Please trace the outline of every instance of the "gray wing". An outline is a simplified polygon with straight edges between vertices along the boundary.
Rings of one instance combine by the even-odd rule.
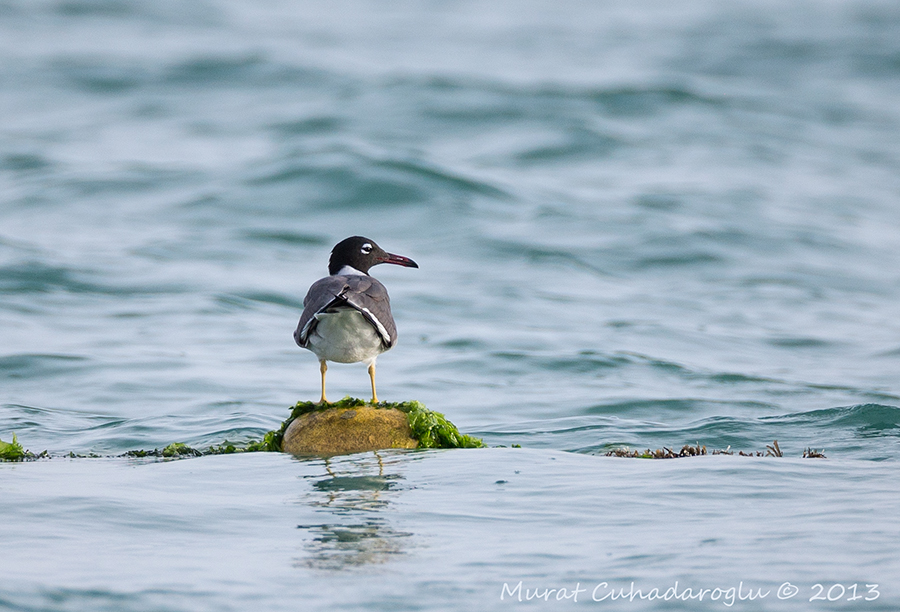
[[[315,328],[317,320],[315,315],[333,309],[350,307],[359,311],[381,336],[386,349],[392,348],[397,339],[397,330],[391,314],[389,297],[386,288],[375,278],[365,275],[343,275],[325,277],[315,282],[310,288],[304,300],[304,309],[294,334],[294,339],[298,345],[305,348],[310,334]]]

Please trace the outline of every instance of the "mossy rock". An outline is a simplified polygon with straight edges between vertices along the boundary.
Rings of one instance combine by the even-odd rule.
[[[443,414],[429,410],[417,401],[371,404],[361,399],[346,397],[337,402],[325,405],[311,402],[298,402],[279,430],[269,432],[253,450],[281,451],[296,454],[333,455],[392,448],[480,448],[486,446],[480,439],[462,434]]]
[[[412,431],[405,413],[395,408],[379,408],[369,405],[350,408],[331,408],[305,413],[294,419],[286,429],[282,443],[283,452],[300,455],[326,455],[347,454],[393,448],[409,449],[418,447],[418,441],[412,437]]]

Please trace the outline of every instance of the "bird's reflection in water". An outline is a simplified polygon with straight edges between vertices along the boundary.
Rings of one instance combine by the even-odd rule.
[[[402,490],[402,474],[386,473],[387,469],[395,467],[402,455],[388,456],[387,462],[378,451],[371,454],[323,459],[326,475],[310,477],[316,479],[306,502],[325,515],[326,521],[320,524],[297,525],[311,536],[304,547],[308,554],[295,562],[298,566],[327,570],[336,570],[386,562],[404,553],[412,534],[395,530],[383,515],[384,511]]]

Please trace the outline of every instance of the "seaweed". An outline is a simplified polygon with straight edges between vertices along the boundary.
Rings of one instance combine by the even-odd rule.
[[[609,457],[643,458],[650,459],[667,459],[707,455],[706,445],[702,446],[698,442],[695,446],[685,445],[678,453],[666,447],[660,449],[640,451],[632,450],[627,447],[610,450],[605,455]],[[783,453],[776,439],[771,445],[766,445],[766,451],[751,451],[746,453],[742,451],[735,453],[729,445],[726,449],[714,450],[709,455],[735,455],[747,457],[783,457]],[[822,452],[807,448],[803,453],[802,458],[826,458]]]
[[[18,442],[16,435],[14,433],[12,437],[12,442],[8,443],[0,440],[0,460],[7,461],[20,461],[24,459],[26,455],[24,448]]]
[[[676,452],[669,448],[665,447],[652,451],[648,449],[644,451],[631,450],[627,448],[614,449],[606,453],[607,456],[654,459],[667,459],[694,456],[708,455],[706,446],[701,446],[698,441],[697,446],[684,445],[680,451]],[[717,454],[714,450],[713,454]]]
[[[131,450],[127,451],[121,455],[121,457],[136,458],[159,457],[161,456],[161,452],[158,448],[151,451],[140,449],[137,450]],[[75,456],[73,453],[69,456]]]
[[[482,448],[486,446],[481,439],[460,433],[456,426],[441,413],[428,410],[424,405],[416,401],[412,401],[393,406],[406,413],[409,424],[412,431],[412,437],[418,440],[420,448]]]
[[[157,448],[151,451],[141,450],[134,450],[128,451],[119,456],[123,457],[136,458],[161,457],[167,459],[186,457],[199,457],[208,454],[188,446],[184,443],[177,442],[168,445],[161,450]]]
[[[216,446],[211,446],[201,454],[205,455],[209,455],[230,454],[246,452],[276,452],[281,449],[272,447],[271,440],[275,432],[269,431],[262,440],[251,440],[244,446],[238,446],[226,440],[220,445]]]
[[[38,454],[32,452],[23,448],[21,444],[19,443],[15,434],[12,435],[12,442],[8,443],[0,440],[0,461],[18,462],[25,461],[31,461],[45,458],[49,458],[49,453],[45,450]]]
[[[414,439],[419,442],[418,449],[450,448],[482,448],[487,447],[481,439],[460,433],[456,426],[441,413],[431,411],[418,401],[369,403],[364,400],[348,396],[337,402],[326,404],[311,402],[299,402],[291,407],[291,414],[281,425],[279,429],[267,432],[261,440],[251,440],[243,444],[232,443],[226,440],[222,444],[210,446],[205,450],[195,449],[181,442],[172,443],[161,449],[128,451],[118,456],[132,458],[160,458],[165,460],[214,455],[250,452],[280,452],[285,431],[293,420],[306,413],[337,408],[350,408],[369,405],[379,409],[396,409],[405,413]],[[604,453],[609,457],[656,459],[669,459],[713,455],[734,455],[746,457],[784,457],[777,439],[763,451],[736,452],[729,447],[723,449],[708,451],[706,446],[698,442],[693,446],[686,444],[677,451],[665,446],[655,450],[633,450],[627,447],[615,448]],[[24,449],[14,433],[10,443],[0,440],[0,461],[28,461],[51,457],[46,450],[37,455]],[[803,451],[802,458],[826,458],[825,453],[808,447]],[[75,458],[98,458],[102,456],[93,453],[83,455],[70,452],[64,457]],[[512,444],[511,448],[521,448],[520,444]]]
[[[255,452],[265,450],[258,441],[251,441],[245,446],[238,446],[225,440],[221,445],[208,447],[206,451],[193,448],[184,443],[177,442],[170,444],[161,450],[157,448],[151,451],[143,450],[130,450],[119,456],[123,457],[136,458],[159,457],[166,459],[174,459],[186,457],[197,457],[209,455],[216,455],[249,452]]]
[[[162,451],[162,456],[167,458],[172,457],[195,456],[203,456],[202,452],[192,448],[183,443],[172,443],[164,448]]]
[[[173,443],[162,449],[129,451],[119,456],[135,458],[160,457],[166,459],[251,452],[281,452],[284,435],[291,422],[303,414],[337,408],[351,408],[363,406],[372,406],[378,409],[397,409],[405,413],[414,438],[419,442],[418,448],[481,448],[486,446],[481,439],[460,433],[456,426],[441,413],[429,410],[419,401],[370,403],[365,400],[348,396],[336,402],[325,404],[308,401],[297,402],[291,409],[291,413],[278,429],[267,432],[261,440],[251,440],[244,445],[239,445],[225,440],[222,444],[211,446],[205,451],[192,448],[183,443]]]

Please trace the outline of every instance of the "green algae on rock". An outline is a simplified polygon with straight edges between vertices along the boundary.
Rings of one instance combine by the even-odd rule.
[[[299,402],[292,407],[290,417],[284,421],[279,429],[267,432],[261,440],[252,440],[243,445],[225,441],[217,446],[211,446],[206,450],[195,449],[182,442],[171,443],[162,449],[126,451],[120,457],[174,459],[212,455],[251,452],[286,452],[294,454],[333,455],[391,448],[418,449],[443,448],[480,448],[486,446],[481,439],[462,434],[443,414],[429,410],[418,401],[371,404],[362,399],[347,397],[328,405],[311,402]],[[22,461],[50,457],[46,451],[38,455],[25,451],[14,434],[11,443],[0,441],[0,461]],[[79,455],[70,452],[66,457],[79,458],[97,458],[97,454]]]
[[[291,415],[282,425],[281,430],[268,433],[263,442],[273,447],[266,450],[280,450],[296,454],[339,454],[379,448],[478,448],[486,446],[481,440],[461,433],[443,414],[431,411],[418,401],[372,404],[357,398],[346,397],[330,405],[311,402],[298,402],[292,409]],[[296,437],[306,427],[310,435]],[[330,435],[335,439],[330,446],[327,439]],[[292,428],[293,421],[302,419]],[[351,409],[355,409],[354,414],[350,415]],[[407,418],[404,424],[402,415]],[[367,425],[374,429],[367,430]]]
[[[226,441],[217,446],[211,446],[206,450],[195,449],[183,443],[173,443],[162,449],[128,451],[121,456],[133,458],[149,458],[176,459],[185,457],[252,452],[288,452],[294,454],[330,455],[390,448],[481,448],[486,446],[481,439],[462,434],[443,414],[429,410],[418,401],[393,403],[381,402],[373,405],[362,399],[347,397],[332,403],[299,402],[292,407],[290,416],[284,421],[279,429],[267,432],[263,438],[240,445]],[[286,435],[294,421],[298,421],[288,439],[295,439],[295,432],[304,432],[295,442],[284,443]]]

